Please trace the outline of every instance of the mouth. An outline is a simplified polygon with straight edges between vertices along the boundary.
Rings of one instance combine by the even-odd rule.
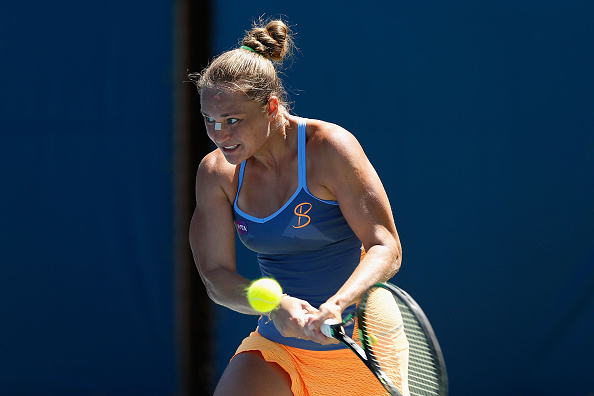
[[[239,146],[237,143],[236,145],[228,146],[221,146],[221,150],[226,153],[228,153],[233,151]]]

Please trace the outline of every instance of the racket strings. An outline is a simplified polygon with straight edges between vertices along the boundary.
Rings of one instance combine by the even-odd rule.
[[[434,353],[429,345],[429,342],[423,330],[413,312],[404,303],[400,302],[398,304],[402,315],[406,336],[410,345],[409,355],[408,374],[408,381],[411,394],[416,395],[440,395],[440,377],[439,366]]]
[[[365,303],[363,341],[369,351],[374,364],[382,370],[396,387],[401,390],[404,395],[408,394],[407,379],[406,381],[408,343],[403,331],[403,321],[396,302],[391,292],[382,288],[375,288],[368,296]]]

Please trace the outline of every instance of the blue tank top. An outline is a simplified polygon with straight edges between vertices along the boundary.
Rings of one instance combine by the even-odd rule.
[[[238,188],[234,204],[234,216],[236,228],[240,239],[247,248],[256,252],[262,276],[276,279],[288,295],[308,301],[311,305],[317,308],[339,290],[360,262],[362,244],[346,221],[337,202],[318,199],[308,191],[306,176],[306,119],[300,119],[298,126],[298,170],[299,184],[291,198],[276,212],[265,218],[258,218],[245,213],[238,207],[237,202],[242,185],[246,162],[240,165]],[[342,344],[334,344],[326,346],[310,341],[281,336],[272,322],[266,324],[267,317],[260,317],[258,324],[258,331],[262,336],[281,344],[308,350],[332,350],[345,348]],[[348,313],[354,306],[344,310]],[[347,334],[353,331],[351,326]]]

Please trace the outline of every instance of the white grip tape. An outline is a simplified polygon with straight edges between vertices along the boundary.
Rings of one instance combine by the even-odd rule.
[[[340,323],[338,320],[334,319],[326,319],[322,325],[321,324],[320,330],[325,336],[329,338],[333,338],[332,331],[330,326],[336,324]]]

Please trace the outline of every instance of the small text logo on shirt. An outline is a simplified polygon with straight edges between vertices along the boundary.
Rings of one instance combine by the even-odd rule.
[[[243,235],[247,233],[248,229],[247,228],[247,224],[244,222],[240,220],[239,220],[237,221],[236,222],[236,228],[239,233]]]

